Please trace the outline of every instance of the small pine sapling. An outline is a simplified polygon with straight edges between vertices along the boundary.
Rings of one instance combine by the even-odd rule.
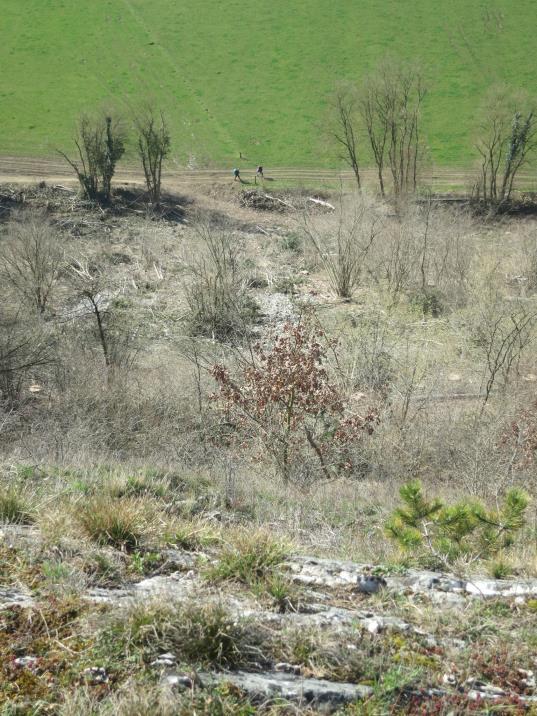
[[[421,483],[416,480],[401,486],[400,493],[404,505],[396,509],[386,524],[386,533],[405,550],[413,552],[418,560],[432,566],[447,566],[461,556],[471,561],[493,558],[513,545],[516,534],[525,525],[525,512],[529,502],[528,496],[520,489],[511,489],[506,495],[502,506],[495,510],[488,511],[481,503],[469,500],[463,500],[451,506],[447,506],[437,499],[429,501],[424,496]]]

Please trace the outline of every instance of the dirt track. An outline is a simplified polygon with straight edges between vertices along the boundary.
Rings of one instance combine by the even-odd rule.
[[[76,184],[76,179],[68,166],[60,159],[53,159],[12,156],[0,156],[0,182],[17,183],[35,183],[43,180],[51,183]],[[266,168],[267,181],[290,183],[320,184],[352,181],[353,177],[352,172],[328,169],[288,168]],[[186,185],[211,184],[232,181],[231,167],[227,169],[188,169],[180,168],[166,171],[163,175],[163,184],[169,189],[184,189]],[[466,189],[472,181],[472,173],[469,169],[440,167],[427,172],[424,177],[426,183],[430,183],[435,189]],[[120,183],[143,183],[143,176],[139,168],[132,166],[122,166],[116,175],[115,180]],[[519,185],[532,188],[536,180],[531,173],[520,174]],[[364,170],[363,177],[366,184],[375,182],[376,174],[375,170]],[[246,183],[253,182],[254,169],[242,169],[242,175]]]

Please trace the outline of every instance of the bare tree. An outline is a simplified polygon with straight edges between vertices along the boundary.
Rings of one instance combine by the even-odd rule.
[[[331,133],[340,149],[340,158],[349,165],[353,172],[359,189],[361,188],[361,182],[357,142],[359,116],[357,112],[357,105],[358,101],[356,87],[350,83],[339,82],[334,92],[332,101],[333,107],[333,124]]]
[[[481,112],[482,116],[476,148],[481,158],[480,172],[474,188],[474,198],[492,203],[502,203],[510,200],[517,174],[527,162],[537,147],[537,121],[534,102],[523,92],[514,92],[507,87],[494,87],[486,97]]]
[[[124,153],[125,149],[125,133],[121,120],[108,115],[92,118],[84,114],[79,120],[75,142],[78,152],[78,160],[74,160],[62,151],[57,151],[75,171],[85,197],[97,201],[100,192],[104,201],[109,202],[111,197],[111,183],[117,163]]]
[[[388,127],[386,123],[381,121],[377,108],[377,93],[375,83],[369,78],[363,87],[360,102],[360,112],[363,123],[366,129],[377,171],[380,192],[383,197],[385,196],[385,189],[384,172],[386,160],[386,147],[388,135]]]
[[[139,352],[138,332],[127,313],[122,309],[117,290],[113,288],[102,271],[83,260],[73,260],[69,267],[70,282],[75,292],[75,297],[81,301],[73,313],[74,318],[93,318],[96,336],[103,354],[105,365],[109,370],[107,376],[118,375],[114,370],[119,368],[130,369],[134,364]]]
[[[62,255],[59,249],[55,232],[45,215],[37,212],[24,212],[14,217],[7,227],[7,233],[0,247],[0,275],[7,285],[11,286],[23,301],[34,307],[41,314],[45,312],[61,270],[62,262]]]
[[[161,197],[161,177],[163,160],[169,155],[171,144],[171,137],[163,113],[160,112],[158,118],[151,109],[137,117],[136,124],[138,135],[138,152],[143,168],[147,189],[151,203],[158,207]]]
[[[382,61],[376,70],[364,81],[360,103],[360,111],[368,136],[378,173],[380,192],[385,195],[385,166],[389,166],[395,195],[399,196],[416,190],[419,168],[423,153],[420,124],[422,104],[427,92],[421,71],[418,66],[393,58],[387,58]]]
[[[109,340],[104,323],[104,318],[106,311],[106,303],[102,278],[98,271],[92,271],[86,262],[74,261],[70,267],[70,277],[77,296],[85,300],[96,321],[97,331],[106,366],[110,367],[112,363],[111,358],[111,351],[109,345]]]

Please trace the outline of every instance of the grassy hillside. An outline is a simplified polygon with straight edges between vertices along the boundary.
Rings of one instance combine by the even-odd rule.
[[[360,78],[387,51],[422,60],[432,87],[426,106],[426,121],[433,160],[442,165],[464,165],[470,161],[471,129],[478,100],[489,84],[501,80],[532,89],[536,66],[533,40],[537,6],[532,0],[479,2],[414,0],[335,0],[269,0],[246,3],[241,0],[94,0],[84,3],[67,0],[3,0],[0,28],[0,153],[48,155],[58,146],[67,147],[78,111],[111,100],[128,105],[150,97],[171,116],[177,163],[184,164],[191,153],[199,163],[233,164],[241,152],[253,163],[272,165],[329,165],[335,163],[323,141],[318,126],[325,110],[326,97],[335,78]]]

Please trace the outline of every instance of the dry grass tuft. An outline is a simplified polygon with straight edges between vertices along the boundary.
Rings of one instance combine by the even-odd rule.
[[[213,581],[235,581],[252,586],[272,575],[274,571],[285,559],[289,552],[289,546],[272,535],[266,530],[261,529],[253,532],[246,530],[239,530],[233,536],[231,542],[225,546],[219,557],[218,563],[207,571],[208,578]]]
[[[192,664],[206,667],[231,668],[246,664],[253,653],[260,654],[254,649],[256,640],[249,622],[238,620],[220,604],[212,602],[201,603],[197,602],[177,603],[156,599],[149,602],[133,606],[127,613],[123,612],[115,617],[101,635],[101,648],[110,655],[126,654],[131,656],[138,655],[146,662],[165,652],[172,652],[179,663]]]
[[[150,522],[148,518],[148,511],[142,499],[134,499],[113,500],[106,497],[95,497],[80,507],[77,516],[79,524],[86,536],[101,546],[108,545],[127,551],[135,549],[147,537],[150,530]]]
[[[26,494],[15,487],[0,487],[0,522],[13,523],[28,525],[34,521],[35,517],[34,507],[31,500]]]

